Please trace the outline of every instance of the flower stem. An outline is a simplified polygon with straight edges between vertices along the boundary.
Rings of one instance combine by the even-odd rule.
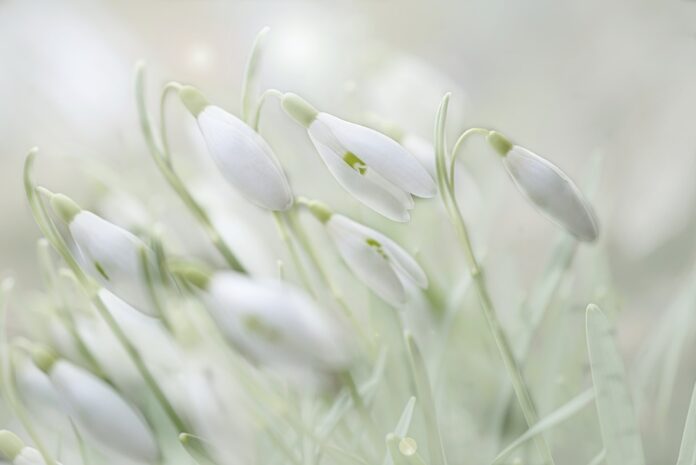
[[[273,214],[277,227],[281,239],[286,246],[291,256],[304,287],[316,298],[317,294],[312,285],[311,280],[303,263],[302,258],[296,246],[290,233],[287,220],[287,213],[274,211]]]
[[[167,142],[162,142],[166,152],[158,148],[147,111],[144,93],[144,65],[140,64],[136,70],[136,100],[141,128],[150,153],[158,168],[172,188],[177,194],[203,228],[208,235],[210,240],[231,268],[242,273],[246,271],[213,223],[207,212],[192,195],[173,168]],[[172,91],[178,89],[178,83],[169,83],[164,87],[161,99],[162,107],[166,101],[166,97]],[[164,126],[164,120],[162,120],[161,135],[166,138],[166,130]]]
[[[242,116],[242,120],[249,121],[252,104],[252,88],[256,84],[256,80],[259,60],[260,58],[265,37],[270,29],[269,27],[265,27],[257,34],[253,43],[251,51],[245,67],[245,71],[243,79],[241,94]]]
[[[511,345],[501,325],[487,288],[483,271],[476,258],[466,225],[456,201],[453,184],[448,181],[446,160],[447,158],[445,140],[445,123],[450,94],[447,94],[443,99],[438,113],[435,130],[435,148],[438,186],[448,214],[463,247],[471,275],[477,291],[479,302],[488,326],[499,352],[526,422],[530,428],[538,422],[538,416],[531,395],[527,386],[520,366],[512,350]],[[541,434],[536,440],[537,447],[545,462],[549,464],[554,464],[550,447]],[[456,149],[462,144],[466,136],[486,130],[477,128],[463,133],[457,142]]]

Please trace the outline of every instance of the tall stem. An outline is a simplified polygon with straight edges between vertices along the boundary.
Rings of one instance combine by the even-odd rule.
[[[538,417],[531,395],[527,386],[520,366],[515,357],[508,339],[500,323],[486,284],[482,268],[476,258],[465,222],[457,203],[453,186],[448,180],[446,162],[447,158],[445,142],[445,123],[450,94],[446,94],[438,112],[435,130],[435,144],[437,177],[440,193],[451,221],[464,250],[470,272],[476,288],[480,305],[490,331],[501,357],[524,417],[529,427],[537,423]],[[550,464],[554,463],[550,448],[542,435],[536,439],[537,446],[545,462]],[[468,135],[481,131],[477,129],[464,134]],[[459,139],[457,147],[463,142],[463,138]]]
[[[145,138],[149,151],[158,168],[172,188],[177,194],[206,232],[215,247],[232,269],[245,273],[246,271],[213,223],[207,212],[191,194],[172,166],[167,143],[163,141],[164,151],[160,150],[157,145],[148,114],[144,94],[144,65],[140,64],[136,71],[136,100],[140,121],[141,129]],[[178,88],[178,84],[171,83],[164,87],[161,99],[162,107],[170,92]],[[162,120],[161,135],[166,138],[166,129]]]

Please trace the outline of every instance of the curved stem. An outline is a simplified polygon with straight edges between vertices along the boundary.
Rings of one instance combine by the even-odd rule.
[[[254,131],[258,132],[259,130],[261,111],[266,99],[271,96],[276,97],[282,97],[283,93],[276,89],[266,89],[261,95],[257,103],[251,120]]]
[[[438,111],[435,132],[435,145],[437,178],[441,196],[465,253],[472,278],[476,287],[480,305],[509,377],[524,417],[529,427],[537,423],[538,417],[531,395],[527,386],[520,366],[513,352],[509,341],[501,325],[489,294],[482,269],[476,258],[466,225],[456,201],[452,184],[448,182],[446,162],[447,158],[445,142],[445,124],[450,94],[446,94]],[[550,448],[541,434],[536,441],[537,446],[545,462],[550,464],[554,463]],[[464,141],[464,134],[469,135],[479,131],[465,132],[459,140]]]
[[[242,116],[242,120],[249,122],[251,106],[252,106],[251,100],[252,98],[251,89],[255,83],[255,80],[257,75],[258,65],[265,37],[270,29],[269,27],[264,27],[257,35],[255,39],[248,59],[246,65],[242,85],[241,96]]]
[[[174,91],[178,92],[182,86],[178,83],[173,81],[166,84],[161,92],[160,101],[160,141],[162,145],[162,149],[161,154],[168,166],[172,169],[171,160],[171,156],[166,127],[166,108],[165,103],[169,94]]]
[[[213,244],[231,268],[242,273],[246,273],[245,269],[231,249],[225,242],[206,211],[195,199],[186,187],[184,183],[174,170],[170,161],[170,154],[162,152],[157,146],[147,112],[144,95],[144,65],[139,65],[136,71],[136,100],[141,128],[151,155],[161,173],[189,210],[205,230]],[[163,91],[162,102],[163,107],[167,96],[175,87],[177,83],[169,83]],[[166,137],[166,130],[162,129],[162,135]]]
[[[474,128],[470,128],[463,132],[459,137],[455,143],[453,147],[451,155],[451,159],[449,167],[449,183],[451,188],[454,189],[455,173],[455,163],[459,155],[461,147],[466,139],[470,136],[476,134],[487,135],[491,132],[487,129],[486,128]]]

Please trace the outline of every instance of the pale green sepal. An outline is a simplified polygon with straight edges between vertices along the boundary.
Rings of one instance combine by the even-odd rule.
[[[31,349],[31,355],[35,365],[45,373],[48,373],[59,358],[58,354],[50,348],[39,344],[32,344]]]
[[[513,145],[506,137],[499,133],[495,131],[490,131],[487,137],[487,140],[492,147],[502,156],[506,156],[511,149]]]
[[[63,194],[53,194],[50,199],[51,207],[66,224],[70,224],[76,215],[82,211],[81,207],[69,197]]]
[[[25,446],[22,440],[17,435],[10,431],[6,430],[0,430],[0,457],[7,460],[12,461],[18,456],[21,451]]]
[[[329,207],[325,204],[316,200],[312,200],[307,203],[307,207],[310,211],[320,222],[325,223],[330,219],[333,213]]]
[[[168,265],[171,272],[177,277],[203,290],[207,289],[213,274],[211,270],[201,264],[189,262],[173,262]]]
[[[293,93],[285,93],[281,99],[281,106],[286,112],[290,116],[306,128],[308,128],[318,115],[318,111],[314,107],[301,97]]]
[[[189,85],[184,85],[179,90],[179,96],[182,102],[192,114],[195,118],[210,104],[207,100],[197,88]]]

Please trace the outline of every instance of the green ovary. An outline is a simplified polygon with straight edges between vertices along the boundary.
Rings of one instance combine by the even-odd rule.
[[[346,152],[343,157],[343,161],[349,165],[352,169],[358,172],[362,175],[365,175],[367,171],[367,166],[365,162],[352,152]]]

